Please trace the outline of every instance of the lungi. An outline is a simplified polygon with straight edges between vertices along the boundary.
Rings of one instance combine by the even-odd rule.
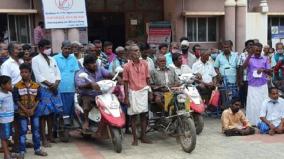
[[[148,112],[148,96],[149,86],[147,86],[142,89],[137,91],[132,91],[134,90],[129,89],[129,100],[130,106],[129,106],[127,111],[128,115],[135,115],[143,113]]]

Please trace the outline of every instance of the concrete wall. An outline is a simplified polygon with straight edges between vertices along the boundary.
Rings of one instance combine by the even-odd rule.
[[[0,0],[0,9],[30,9],[30,0]]]
[[[221,12],[219,11],[224,11],[224,0],[184,0],[184,7],[186,11],[216,11]]]
[[[284,12],[284,0],[268,0],[269,13],[270,12]]]
[[[247,16],[246,34],[246,39],[259,39],[262,44],[267,44],[267,38],[268,32],[267,34],[268,22],[268,18],[266,14],[256,13],[248,13]]]

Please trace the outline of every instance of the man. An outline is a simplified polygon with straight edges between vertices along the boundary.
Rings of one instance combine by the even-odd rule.
[[[178,77],[178,76],[173,68],[168,68],[166,65],[166,57],[164,56],[158,56],[157,59],[157,68],[151,72],[151,86],[154,92],[153,94],[154,96],[154,100],[155,104],[157,104],[159,108],[163,108],[165,104],[164,101],[164,94],[165,92],[169,92],[168,88],[175,87],[179,86],[180,84]]]
[[[52,58],[56,59],[55,60],[60,71],[61,77],[61,81],[59,85],[59,90],[61,98],[63,105],[63,114],[64,116],[68,116],[72,119],[73,118],[74,110],[74,104],[75,84],[75,72],[79,70],[79,66],[76,57],[72,54],[71,49],[71,42],[67,40],[63,41],[61,49],[62,49],[62,53],[60,53]]]
[[[153,61],[149,56],[149,55],[151,51],[150,46],[148,44],[142,43],[138,45],[140,46],[139,47],[141,52],[141,56],[143,60],[147,61],[148,65],[149,72],[150,72],[155,69],[155,65]]]
[[[58,92],[58,87],[61,79],[61,75],[56,61],[51,57],[50,58],[51,52],[51,42],[48,40],[42,39],[44,40],[39,41],[38,46],[39,50],[39,54],[32,59],[32,69],[35,75],[36,82],[40,84],[41,99],[37,109],[39,109],[41,118],[41,131],[42,143],[44,147],[49,147],[51,146],[48,140],[51,142],[55,142],[52,133],[53,125],[53,121],[54,115],[62,112],[63,111],[61,98]],[[46,125],[46,121],[48,126],[48,138],[47,140],[45,132]]]
[[[270,135],[274,135],[275,133],[280,134],[284,133],[284,100],[281,98],[279,98],[279,93],[277,88],[273,87],[269,89],[269,98],[264,101],[261,107],[260,115],[260,119],[261,121],[258,125],[258,127],[260,131],[260,133],[265,134],[269,133]]]
[[[192,66],[197,60],[196,56],[193,54],[189,52],[189,41],[185,40],[181,42],[182,59],[183,62],[182,63],[189,66],[191,69],[192,67]]]
[[[200,74],[201,76],[201,80],[198,82],[200,82],[198,86],[199,92],[203,99],[207,101],[205,102],[208,102],[211,96],[212,91],[215,87],[216,83],[216,79],[217,73],[215,72],[213,64],[209,62],[210,52],[210,50],[201,53],[201,56],[199,60],[193,64],[192,69],[193,73],[196,74]]]
[[[248,119],[246,118],[244,113],[240,110],[241,104],[241,103],[240,99],[236,98],[233,98],[232,100],[229,108],[223,111],[221,119],[222,123],[222,129],[223,133],[227,136],[238,136],[251,135],[255,133],[255,131],[251,126]]]
[[[8,47],[9,46],[5,43],[0,43],[0,66],[9,58]]]
[[[271,61],[271,66],[272,68],[276,66],[277,63],[283,59],[284,59],[284,46],[282,42],[276,43],[276,47],[275,45],[276,50],[275,54],[272,56]]]
[[[113,52],[113,44],[111,42],[107,41],[105,42],[104,43],[104,52],[102,52],[100,53],[100,57],[101,63],[104,68],[108,70],[110,65],[116,57],[116,56]]]
[[[75,82],[78,89],[78,92],[82,102],[82,106],[84,111],[84,122],[82,128],[83,126],[83,132],[86,133],[90,132],[89,127],[89,119],[88,117],[89,113],[93,107],[95,107],[94,102],[95,104],[95,97],[101,93],[99,93],[100,89],[100,88],[96,82],[97,82],[106,78],[110,78],[111,74],[103,67],[99,66],[96,61],[97,61],[96,57],[91,55],[86,55],[88,56],[85,56],[83,64],[84,66],[81,70],[76,73],[75,78]],[[88,74],[88,79],[87,79],[80,77],[80,73],[84,73]],[[98,133],[97,135],[102,135]]]
[[[17,83],[22,79],[20,73],[19,66],[24,62],[18,58],[19,54],[20,53],[22,49],[20,44],[16,42],[10,42],[8,46],[8,51],[10,56],[9,59],[4,62],[1,67],[1,75],[6,75],[10,77],[11,77],[13,86]]]
[[[73,41],[71,44],[71,53],[74,54],[74,55],[76,58],[78,62],[78,64],[80,68],[83,67],[83,52],[80,50],[84,47],[83,46],[80,42],[76,41]]]
[[[192,51],[196,58],[199,59],[201,52],[201,46],[199,44],[195,44],[192,49]]]
[[[179,76],[183,74],[190,73],[192,73],[192,70],[188,65],[182,64],[182,54],[178,53],[174,53],[172,56],[173,65],[172,63],[170,66],[171,67],[175,70],[175,73]]]
[[[156,56],[157,57],[161,55],[164,55],[162,56],[166,55],[166,54],[168,50],[168,44],[163,43],[161,44],[160,44],[158,48],[159,50]]]
[[[261,55],[262,49],[262,44],[258,43],[253,45],[253,52],[248,52],[250,53],[247,58],[243,65],[243,69],[247,68],[248,76],[247,74],[248,84],[248,90],[247,99],[246,110],[246,114],[249,120],[251,121],[252,125],[257,125],[259,121],[260,107],[264,100],[268,97],[268,93],[267,76],[270,72],[270,65],[267,58]]]
[[[38,25],[34,30],[34,44],[37,45],[38,45],[39,41],[45,38],[45,37],[44,22],[40,21],[38,24]]]
[[[170,45],[169,52],[165,55],[166,57],[167,66],[170,66],[172,63],[173,65],[172,56],[174,53],[178,53],[179,51],[179,44],[176,42],[172,42]]]
[[[131,117],[131,125],[132,129],[133,139],[132,145],[137,146],[138,144],[138,139],[136,135],[136,121],[137,115],[139,115],[141,120],[141,142],[144,143],[151,143],[151,141],[146,138],[147,119],[146,115],[148,111],[148,93],[150,82],[150,78],[149,74],[148,65],[146,61],[142,60],[140,60],[140,51],[138,46],[136,45],[131,45],[128,49],[129,54],[131,57],[131,61],[128,62],[124,67],[123,75],[125,95],[125,103],[129,106],[127,112]]]
[[[239,90],[239,95],[243,106],[247,105],[246,104],[247,92],[248,87],[247,74],[247,70],[242,67],[249,53],[253,51],[254,40],[247,40],[245,43],[245,48],[244,52],[239,55],[237,75],[238,79],[238,81],[237,79],[240,92]]]

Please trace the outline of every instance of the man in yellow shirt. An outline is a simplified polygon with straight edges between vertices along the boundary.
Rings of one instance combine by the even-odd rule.
[[[248,120],[240,109],[241,105],[241,103],[240,99],[236,98],[233,98],[231,102],[231,104],[229,108],[224,111],[223,111],[221,119],[222,123],[222,132],[227,136],[241,136],[254,134],[255,132],[254,128],[252,128]]]

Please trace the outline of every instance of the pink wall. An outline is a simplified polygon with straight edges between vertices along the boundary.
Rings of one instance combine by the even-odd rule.
[[[184,0],[185,4],[184,5],[184,9],[187,11],[217,11],[221,12],[219,11],[224,11],[224,0]]]
[[[284,12],[284,0],[268,0],[269,12]]]
[[[30,9],[30,0],[1,0],[0,10],[1,9]]]

